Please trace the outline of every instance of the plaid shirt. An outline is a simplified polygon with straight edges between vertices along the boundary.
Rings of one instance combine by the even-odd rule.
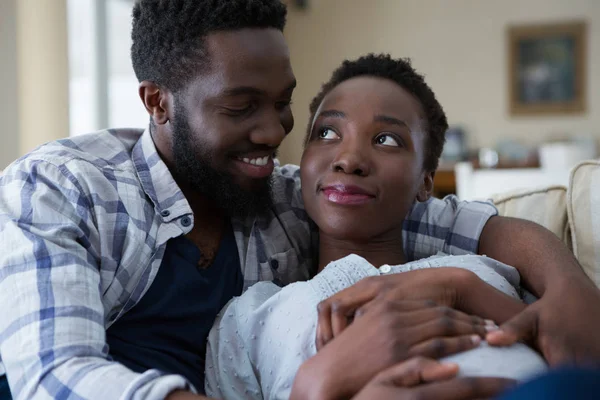
[[[75,398],[114,399],[121,398],[160,399],[177,388],[191,389],[185,378],[153,370],[138,374],[111,360],[105,340],[106,329],[140,300],[157,274],[168,240],[189,232],[194,224],[193,211],[158,154],[148,130],[123,129],[106,131],[48,143],[9,166],[0,179],[0,375],[6,372],[15,399]],[[269,216],[232,221],[246,288],[258,281],[268,280],[283,284],[308,279],[314,271],[314,252],[318,239],[303,208],[300,192],[299,173],[297,166],[277,166],[274,175],[274,206]],[[419,259],[443,251],[450,254],[476,253],[480,233],[485,223],[497,211],[491,204],[480,202],[460,202],[451,197],[415,205],[405,225],[405,251],[408,259]]]

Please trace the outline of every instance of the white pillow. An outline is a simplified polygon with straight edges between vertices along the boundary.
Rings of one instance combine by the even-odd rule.
[[[585,161],[574,167],[571,173],[570,182],[567,194],[567,209],[574,253],[586,273],[596,284],[600,287],[600,161],[595,160],[591,161]]]
[[[493,196],[492,200],[501,216],[519,218],[531,221],[540,224],[552,232],[570,248],[570,240],[569,227],[567,219],[566,200],[567,189],[563,186],[551,186],[546,188],[517,190]]]

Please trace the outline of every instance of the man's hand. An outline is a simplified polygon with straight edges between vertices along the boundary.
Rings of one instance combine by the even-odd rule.
[[[597,336],[600,331],[600,291],[590,282],[567,282],[560,288],[550,290],[539,300],[531,305],[524,311],[501,326],[499,330],[487,334],[487,340],[492,345],[509,345],[517,341],[525,341],[538,348],[550,365],[569,364],[585,365],[590,364],[600,365],[600,341]]]
[[[354,396],[362,387],[378,373],[384,369],[414,356],[422,356],[437,358],[471,349],[479,345],[481,336],[485,335],[486,329],[483,321],[444,307],[437,307],[433,302],[405,302],[393,301],[383,298],[375,298],[361,317],[357,319],[337,337],[302,365],[295,379],[292,398],[301,399],[336,398]]]
[[[371,305],[376,298],[380,301],[427,301],[445,307],[443,316],[447,315],[451,317],[458,315],[451,310],[456,304],[460,296],[460,287],[477,275],[463,269],[450,267],[417,270],[403,273],[372,277],[364,279],[320,303],[318,307],[318,322],[316,343],[318,350],[343,331],[354,317],[360,317]],[[459,315],[476,325],[485,325],[484,319],[476,316]]]
[[[512,218],[492,217],[485,226],[480,239],[479,253],[484,254],[517,268],[526,286],[540,299],[510,321],[502,325],[502,332],[491,334],[487,338],[490,344],[510,344],[518,340],[528,341],[539,349],[551,365],[567,363],[583,364],[600,362],[600,341],[597,336],[600,331],[600,292],[595,285],[585,274],[573,255],[556,236],[544,228],[532,222]]]
[[[450,400],[482,399],[494,396],[512,386],[513,381],[495,378],[464,378],[452,379],[458,371],[458,366],[454,364],[441,364],[430,359],[417,357],[389,368],[380,373],[372,380],[355,396],[352,400],[368,400],[373,399],[388,400],[406,400],[417,399]]]

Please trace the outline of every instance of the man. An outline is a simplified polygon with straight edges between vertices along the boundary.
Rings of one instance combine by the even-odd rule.
[[[297,167],[275,168],[274,152],[293,125],[290,101],[295,83],[284,38],[285,7],[276,0],[141,0],[134,6],[132,60],[140,85],[139,94],[152,119],[147,130],[110,130],[47,144],[10,165],[0,180],[0,305],[0,358],[14,398],[154,398],[194,396],[184,391],[202,391],[203,344],[217,312],[230,298],[258,280],[272,280],[284,284],[311,276],[314,240],[300,197]],[[414,259],[443,250],[453,253],[482,252],[518,267],[526,282],[543,298],[521,318],[522,332],[531,333],[537,326],[545,354],[564,360],[586,348],[593,354],[600,353],[590,342],[590,333],[578,329],[598,323],[599,296],[567,251],[547,231],[528,223],[496,217],[493,207],[484,203],[460,203],[436,201],[414,208],[408,224],[406,253]],[[562,318],[555,326],[549,315],[557,309]],[[559,337],[556,342],[545,341],[550,330]]]

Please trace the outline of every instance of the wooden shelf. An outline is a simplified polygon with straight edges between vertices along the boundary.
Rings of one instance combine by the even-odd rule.
[[[455,175],[453,167],[442,167],[437,170],[434,179],[434,188],[433,193],[434,197],[442,198],[448,195],[452,194],[456,194],[456,182]]]

